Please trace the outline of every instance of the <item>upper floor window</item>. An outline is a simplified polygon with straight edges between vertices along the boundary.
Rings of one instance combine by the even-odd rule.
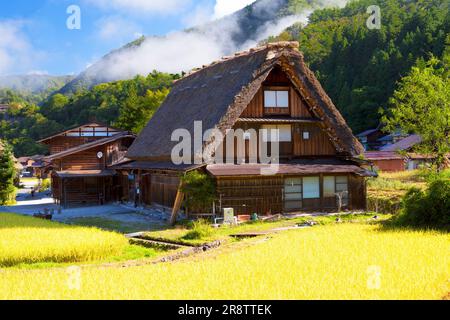
[[[264,93],[264,100],[265,108],[289,108],[289,91],[287,90],[265,90]]]

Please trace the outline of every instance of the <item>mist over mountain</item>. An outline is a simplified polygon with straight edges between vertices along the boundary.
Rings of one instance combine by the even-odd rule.
[[[69,82],[75,77],[71,76],[54,76],[42,74],[30,74],[28,75],[20,75],[0,76],[0,89],[10,89],[15,91],[28,93],[35,94],[46,92],[49,90],[56,90],[62,87]]]
[[[180,73],[209,63],[226,55],[255,46],[260,42],[271,36],[277,35],[290,26],[297,23],[307,24],[307,18],[314,9],[329,6],[344,6],[347,0],[260,0],[233,14],[218,20],[206,23],[200,26],[181,31],[168,34],[163,37],[143,37],[123,47],[108,54],[87,69],[58,92],[67,95],[100,83],[133,78],[138,74],[145,75],[155,70],[170,73]]]

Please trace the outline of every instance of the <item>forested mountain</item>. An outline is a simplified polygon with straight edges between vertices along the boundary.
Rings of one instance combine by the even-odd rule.
[[[46,149],[35,141],[69,127],[85,123],[89,121],[98,121],[130,131],[139,132],[148,121],[166,97],[172,82],[179,76],[154,72],[145,77],[138,76],[131,80],[100,84],[89,90],[85,90],[69,97],[59,94],[53,95],[40,106],[38,106],[29,100],[29,96],[25,96],[9,91],[7,96],[0,98],[0,103],[7,103],[10,109],[4,114],[0,114],[0,139],[6,139],[14,148],[15,156],[25,156],[46,153]]]
[[[354,131],[358,132],[378,125],[380,117],[379,108],[386,108],[396,86],[396,82],[408,74],[412,66],[429,59],[431,54],[447,62],[447,69],[450,56],[450,1],[446,0],[362,0],[352,2],[342,9],[325,9],[315,11],[310,17],[310,22],[306,27],[298,26],[291,27],[277,38],[271,38],[270,41],[280,40],[299,40],[300,50],[304,53],[306,61],[317,75],[322,84]],[[380,30],[371,30],[365,25],[369,16],[366,12],[370,5],[380,5],[382,18]],[[444,58],[444,51],[447,46],[447,52]]]
[[[90,90],[82,91],[69,97],[61,94],[55,94],[42,105],[40,112],[46,117],[66,127],[73,126],[95,120],[138,133],[148,121],[168,94],[173,81],[180,76],[156,72],[150,73],[147,77],[137,76],[133,79],[101,84],[95,86]]]
[[[36,74],[32,74],[28,75],[20,75],[0,76],[0,89],[9,89],[23,93],[34,94],[38,95],[43,93],[47,93],[51,91],[54,91],[59,89],[69,82],[75,77],[71,76],[56,76]]]

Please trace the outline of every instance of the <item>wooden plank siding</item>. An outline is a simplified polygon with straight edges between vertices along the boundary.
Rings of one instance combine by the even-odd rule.
[[[264,105],[264,92],[262,88],[261,88],[252,100],[244,111],[241,116],[241,118],[260,118],[264,117],[264,110],[262,106]]]
[[[279,213],[283,211],[283,181],[282,177],[249,177],[245,178],[217,178],[217,192],[222,208],[233,208],[236,214],[250,214],[255,213],[264,214]]]
[[[56,161],[59,171],[74,170],[101,170],[105,169],[105,159],[104,157],[100,159],[96,156],[98,152],[102,152],[105,154],[105,148],[96,148],[90,150],[84,151],[68,156]]]
[[[76,170],[104,170],[109,166],[124,158],[129,142],[125,141],[117,141],[107,145],[89,149],[89,150],[82,151],[63,157],[54,161],[57,171]],[[103,157],[99,159],[97,156],[99,152],[103,152]]]
[[[327,134],[316,124],[295,124],[293,131],[293,143],[294,147],[293,154],[295,156],[329,156],[336,155],[336,151]],[[303,132],[309,132],[310,138],[307,140],[303,139]]]
[[[52,188],[53,196],[57,203],[64,207],[99,205],[115,200],[113,184],[113,177],[100,177],[78,178],[61,178],[54,175],[52,177]]]
[[[269,117],[273,115],[286,115],[295,118],[310,119],[314,119],[313,115],[308,110],[304,101],[295,89],[291,85],[286,89],[289,90],[289,99],[290,105],[288,109],[284,108],[264,108],[264,90],[271,87],[262,87],[257,93],[248,106],[241,115],[240,118],[258,118]]]
[[[317,175],[320,179],[320,198],[314,199],[302,199],[298,209],[292,210],[285,208],[284,189],[284,182],[286,178],[302,178],[310,176],[298,176],[250,177],[223,177],[217,178],[217,192],[222,208],[233,208],[236,214],[248,214],[257,213],[261,215],[273,214],[287,212],[293,212],[323,211],[334,212],[338,209],[337,198],[324,197],[323,184],[324,176],[337,176],[335,175]],[[349,195],[348,204],[345,208],[352,210],[366,210],[366,178],[353,175],[346,175],[348,178]]]
[[[105,137],[74,137],[58,136],[44,142],[44,144],[48,145],[50,154],[53,155],[81,145],[95,141]]]
[[[165,207],[173,207],[177,194],[180,182],[180,178],[176,175],[152,174],[151,177],[151,204],[157,204],[161,205]]]
[[[296,123],[291,125],[292,131],[291,135],[292,137],[292,142],[281,142],[279,146],[280,158],[287,159],[296,157],[327,156],[333,156],[337,154],[335,147],[331,142],[328,135],[315,123]],[[235,130],[240,129],[244,130],[244,131],[252,129],[259,133],[262,125],[254,123],[245,123],[239,122],[234,128]],[[245,158],[247,163],[249,162],[250,150],[250,143],[247,139],[245,142]],[[237,164],[237,155],[238,147],[243,147],[238,144],[237,138],[235,138],[234,149],[234,160]],[[222,144],[224,163],[227,159],[226,146],[226,140]],[[309,132],[310,138],[307,140],[303,139],[303,132]],[[257,153],[259,156],[260,141],[257,141],[258,149]],[[270,144],[268,144],[268,152],[270,155]]]

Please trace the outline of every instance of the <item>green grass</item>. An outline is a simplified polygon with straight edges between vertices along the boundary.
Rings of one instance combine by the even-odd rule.
[[[290,219],[284,219],[272,222],[265,222],[261,221],[245,223],[237,226],[228,226],[224,225],[219,228],[211,229],[211,232],[199,237],[189,237],[195,229],[190,228],[185,225],[180,225],[174,228],[164,230],[147,232],[143,237],[152,240],[164,240],[176,243],[190,245],[201,245],[213,241],[219,240],[227,242],[239,241],[230,236],[234,234],[263,232],[285,227],[291,227],[299,224],[303,224],[309,221],[314,221],[320,225],[325,225],[336,224],[336,220],[337,216],[319,216],[315,217],[305,217]],[[373,213],[365,214],[343,214],[339,215],[343,223],[364,223],[372,221]],[[390,219],[392,215],[385,215],[381,214],[378,221],[384,221]]]
[[[66,262],[66,263],[47,262],[29,263],[23,263],[17,264],[12,267],[8,267],[8,269],[30,269],[28,270],[37,269],[62,268],[77,265],[90,265],[92,266],[106,264],[119,262],[134,261],[156,258],[165,254],[165,251],[142,247],[137,245],[130,245],[125,247],[124,251],[120,254],[111,256],[104,259],[83,262],[73,263]]]

